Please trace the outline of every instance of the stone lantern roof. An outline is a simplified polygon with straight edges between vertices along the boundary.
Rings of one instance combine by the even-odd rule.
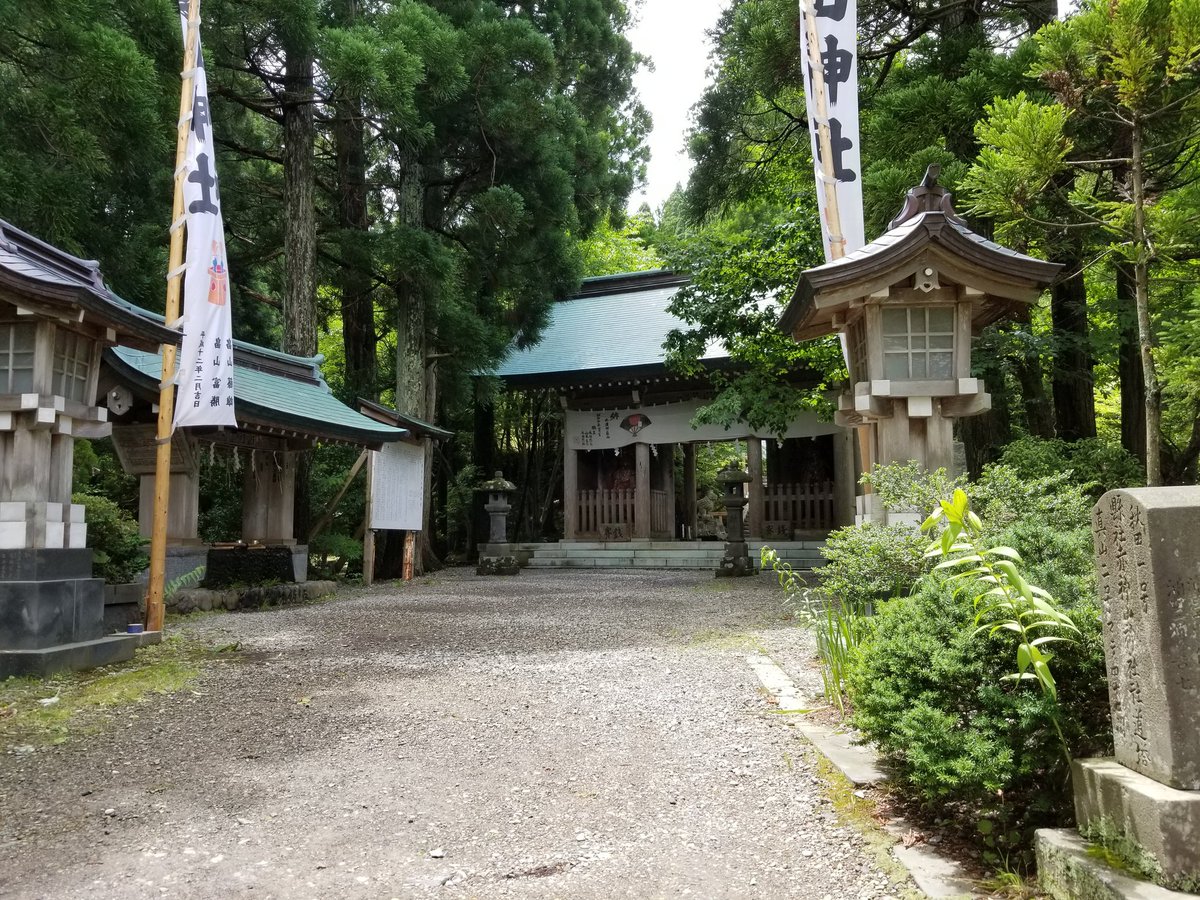
[[[74,257],[0,219],[0,296],[35,315],[47,319],[70,320],[106,330],[108,343],[121,343],[146,349],[180,341],[180,333],[147,318],[141,310],[116,295],[105,284],[97,262]]]
[[[930,166],[922,183],[908,191],[903,208],[884,235],[840,259],[803,271],[793,296],[782,317],[780,327],[800,341],[841,331],[850,312],[873,296],[886,296],[889,289],[902,286],[928,293],[942,287],[941,280],[960,286],[973,302],[972,325],[976,330],[1018,311],[1036,300],[1062,269],[1061,264],[1044,261],[1010,250],[973,232],[953,208],[951,195],[937,183],[939,166]]]

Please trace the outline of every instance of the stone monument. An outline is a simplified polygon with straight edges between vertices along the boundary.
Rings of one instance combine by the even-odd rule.
[[[1200,537],[1200,487],[1161,487],[1112,491],[1104,495],[1094,509],[1094,533],[1112,717],[1115,758],[1078,760],[1072,765],[1077,823],[1084,834],[1102,833],[1140,862],[1140,868],[1164,886],[1200,891]],[[1044,886],[1057,897],[1097,896],[1079,891],[1077,870],[1070,879],[1061,878],[1061,859],[1053,854],[1052,837],[1039,832],[1039,864]]]

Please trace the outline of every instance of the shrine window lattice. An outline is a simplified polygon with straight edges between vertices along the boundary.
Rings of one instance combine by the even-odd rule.
[[[954,377],[955,310],[951,307],[929,306],[887,309],[883,310],[884,378],[891,380],[930,379],[950,379]]]
[[[29,393],[33,391],[33,382],[36,328],[34,324],[0,324],[0,394],[12,394]]]

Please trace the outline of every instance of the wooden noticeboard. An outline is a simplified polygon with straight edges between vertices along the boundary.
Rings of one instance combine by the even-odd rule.
[[[375,530],[394,530],[419,531],[423,526],[424,477],[425,453],[422,443],[411,444],[400,441],[384,445],[382,450],[372,452],[370,471],[370,496],[368,528]]]

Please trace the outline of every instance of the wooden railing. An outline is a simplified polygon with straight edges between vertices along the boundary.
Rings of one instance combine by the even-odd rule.
[[[667,492],[660,490],[651,490],[651,533],[657,535],[669,535],[667,501]]]
[[[584,534],[600,534],[606,525],[626,525],[630,536],[633,532],[635,497],[635,491],[631,489],[610,489],[606,490],[579,490],[579,533]]]
[[[793,484],[786,483],[768,484],[765,489],[764,502],[764,520],[770,522],[790,522],[793,529],[804,530],[830,530],[834,524],[834,484],[831,480]]]

